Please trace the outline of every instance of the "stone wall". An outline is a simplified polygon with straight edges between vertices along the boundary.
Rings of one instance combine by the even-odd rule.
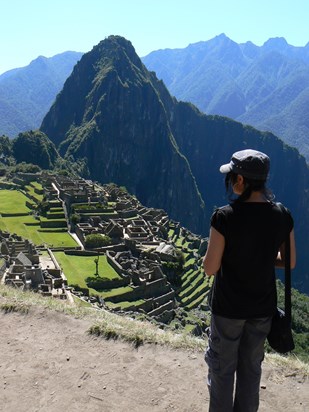
[[[6,269],[6,260],[4,258],[0,258],[0,277],[2,277]]]
[[[40,224],[41,228],[58,228],[67,227],[67,223],[66,220],[55,220],[51,219],[47,221],[45,219],[44,221],[40,220]]]
[[[175,305],[174,301],[170,301],[165,304],[155,309],[148,313],[149,316],[157,316],[166,311],[170,311],[170,310],[174,309]]]

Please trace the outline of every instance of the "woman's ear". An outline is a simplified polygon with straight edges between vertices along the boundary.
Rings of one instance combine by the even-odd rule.
[[[238,174],[237,177],[237,184],[240,186],[244,184],[244,177],[242,175]]]
[[[236,180],[232,187],[234,193],[238,195],[241,195],[244,190],[244,180],[243,176],[238,174],[236,177]]]

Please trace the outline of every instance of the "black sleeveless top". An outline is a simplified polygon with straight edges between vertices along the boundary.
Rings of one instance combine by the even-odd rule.
[[[277,302],[275,275],[275,262],[279,248],[285,240],[286,236],[293,228],[293,220],[289,211],[284,212],[276,203],[270,202],[261,203],[249,202],[236,202],[236,203],[219,208],[214,213],[211,219],[211,225],[225,237],[225,247],[219,272],[215,275],[210,302],[211,309],[214,314],[230,318],[242,319],[272,316],[276,310]]]

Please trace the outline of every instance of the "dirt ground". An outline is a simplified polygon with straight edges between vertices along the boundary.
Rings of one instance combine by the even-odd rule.
[[[63,411],[68,412],[82,411],[127,412],[162,411],[200,412],[208,410],[208,396],[205,377],[207,372],[202,353],[196,353],[170,349],[156,345],[145,345],[136,349],[126,343],[92,337],[87,334],[87,330],[90,325],[87,321],[75,319],[69,316],[43,309],[37,310],[32,309],[27,315],[12,313],[8,314],[0,313],[0,411],[7,412]],[[264,363],[261,391],[260,411],[269,412],[274,411],[278,412],[309,411],[309,383],[299,376]]]

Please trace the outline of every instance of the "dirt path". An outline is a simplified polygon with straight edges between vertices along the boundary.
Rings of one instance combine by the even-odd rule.
[[[90,337],[86,332],[89,326],[89,322],[46,310],[32,310],[28,315],[0,313],[0,410],[4,412],[33,412],[38,411],[55,412],[96,411],[113,412],[176,411],[187,412],[208,411],[208,396],[205,382],[206,368],[202,354],[183,351],[177,351],[154,345],[145,345],[135,349],[126,343]],[[309,384],[298,376],[285,376],[281,369],[265,364],[262,382],[260,411],[269,412],[280,412],[309,411]]]

